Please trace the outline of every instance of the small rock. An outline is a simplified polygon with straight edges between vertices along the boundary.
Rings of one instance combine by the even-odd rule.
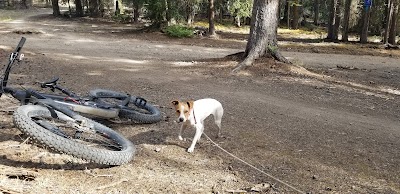
[[[333,190],[329,187],[326,187],[325,190],[327,191],[331,191]]]
[[[158,147],[156,148],[155,149],[156,152],[160,152],[162,148]]]
[[[233,167],[232,166],[228,166],[228,170],[232,171],[233,169]]]
[[[268,183],[260,183],[262,184],[258,184],[254,186],[250,189],[252,192],[263,192],[268,191],[271,187],[272,186]]]
[[[317,178],[316,174],[315,176],[314,174],[312,177],[313,180],[316,180]]]

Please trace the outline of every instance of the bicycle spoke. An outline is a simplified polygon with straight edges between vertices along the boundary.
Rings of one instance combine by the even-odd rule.
[[[66,138],[82,143],[86,144],[87,146],[94,147],[105,147],[111,150],[119,150],[123,147],[109,139],[106,135],[100,133],[95,131],[89,126],[85,126],[84,120],[79,123],[70,121],[64,121],[59,119],[43,117],[36,117],[32,119],[34,119],[35,123],[60,136]]]

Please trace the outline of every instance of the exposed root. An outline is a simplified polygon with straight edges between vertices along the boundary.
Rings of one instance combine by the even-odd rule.
[[[250,56],[250,54],[232,70],[232,74],[236,74],[243,69],[244,69],[248,66],[252,65],[256,59],[257,59],[264,56],[258,56],[254,53],[252,54]],[[276,52],[269,52],[265,54],[270,54],[274,59],[280,62],[287,64],[291,64],[291,62],[282,55],[279,51],[274,51]]]

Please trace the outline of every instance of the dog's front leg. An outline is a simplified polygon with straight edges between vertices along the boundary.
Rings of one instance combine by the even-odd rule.
[[[187,151],[190,153],[194,151],[195,145],[196,143],[200,138],[202,134],[204,126],[202,124],[198,123],[196,126],[196,132],[194,138],[193,138],[191,146],[189,147]]]
[[[182,134],[186,128],[187,128],[188,124],[189,123],[185,122],[183,123],[182,124],[179,132],[179,136],[178,137],[180,141],[181,139],[181,141],[185,139],[182,138]]]

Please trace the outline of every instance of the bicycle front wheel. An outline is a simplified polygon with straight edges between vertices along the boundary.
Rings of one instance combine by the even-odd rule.
[[[93,99],[93,101],[101,105],[102,104],[108,106],[114,106],[120,108],[119,117],[129,119],[138,123],[148,124],[153,123],[159,122],[161,119],[161,112],[155,107],[143,99],[138,97],[132,96],[122,93],[113,91],[100,89],[90,91],[90,95]]]
[[[35,105],[25,105],[19,107],[14,113],[13,117],[15,125],[23,132],[34,139],[54,150],[58,152],[68,154],[95,163],[109,165],[121,165],[127,163],[132,160],[135,153],[135,148],[133,144],[119,133],[101,124],[81,116],[77,119],[74,119],[61,112],[57,111],[52,112],[46,107]]]

